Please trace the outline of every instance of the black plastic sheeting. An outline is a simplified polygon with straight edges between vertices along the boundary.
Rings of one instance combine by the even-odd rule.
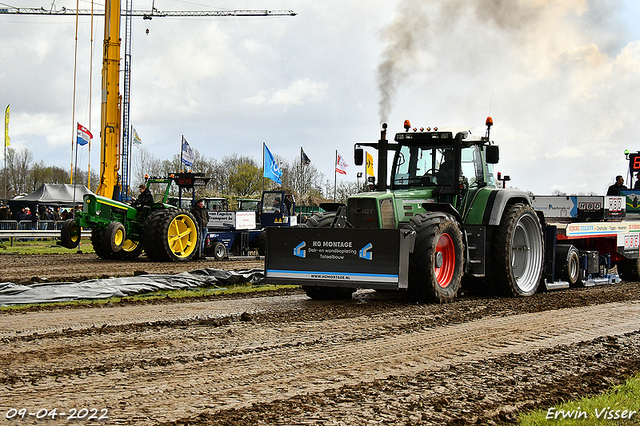
[[[89,280],[77,283],[73,282],[55,283],[39,283],[27,285],[21,285],[9,282],[0,283],[0,306],[23,304],[102,299],[113,297],[121,297],[150,292],[196,288],[200,287],[223,286],[245,283],[258,284],[264,280],[264,269],[253,269],[245,271],[228,271],[217,269],[207,268],[190,272],[185,272],[173,275],[149,274],[129,277]]]

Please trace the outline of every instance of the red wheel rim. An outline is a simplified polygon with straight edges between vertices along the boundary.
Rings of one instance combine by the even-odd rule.
[[[436,257],[437,253],[441,253],[442,259],[442,265],[439,267],[435,266],[435,275],[438,286],[445,287],[449,285],[454,275],[456,257],[454,244],[450,235],[446,233],[443,233],[438,240],[436,248]]]

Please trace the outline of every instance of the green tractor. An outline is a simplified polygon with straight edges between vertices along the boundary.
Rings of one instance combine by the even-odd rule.
[[[277,284],[301,284],[309,297],[320,299],[334,299],[351,296],[354,289],[405,290],[412,300],[420,302],[447,302],[455,298],[463,283],[478,292],[527,296],[534,293],[542,279],[545,249],[542,227],[543,219],[531,206],[527,192],[501,188],[494,178],[493,166],[499,159],[498,146],[491,143],[489,137],[492,120],[488,117],[486,135],[478,137],[463,129],[412,129],[409,121],[405,122],[405,131],[396,134],[393,142],[387,141],[385,123],[378,142],[355,144],[355,164],[363,164],[363,145],[378,150],[378,184],[370,183],[373,190],[349,197],[347,205],[337,203],[321,205],[326,212],[313,214],[300,228],[268,229],[265,282]],[[387,152],[393,153],[392,173],[387,184]]]
[[[91,240],[95,253],[103,259],[117,259],[130,260],[138,258],[143,250],[151,261],[172,261],[177,262],[190,260],[197,254],[201,236],[195,217],[188,211],[166,203],[172,183],[175,182],[181,188],[192,188],[196,185],[206,184],[207,179],[196,173],[182,173],[173,175],[168,178],[148,178],[145,186],[160,184],[165,186],[164,194],[153,198],[160,198],[150,206],[136,207],[95,194],[84,195],[82,212],[77,212],[75,218],[64,222],[61,231],[61,245],[71,249],[79,246],[81,229],[91,229]]]

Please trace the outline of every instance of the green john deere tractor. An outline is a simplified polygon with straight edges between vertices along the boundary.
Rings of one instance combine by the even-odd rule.
[[[378,142],[355,144],[355,164],[363,164],[363,145],[378,151],[377,185],[372,181],[370,191],[351,196],[346,205],[337,203],[320,205],[327,212],[314,214],[300,227],[268,229],[265,282],[276,284],[301,284],[309,297],[320,299],[348,298],[355,289],[404,290],[414,301],[445,302],[454,299],[464,281],[470,289],[485,293],[503,293],[519,296],[528,296],[534,293],[542,279],[545,249],[542,228],[543,218],[531,207],[528,194],[520,190],[500,188],[492,170],[499,157],[498,146],[491,143],[489,137],[492,120],[488,117],[486,136],[478,137],[463,129],[412,129],[409,121],[405,122],[405,131],[396,134],[393,142],[387,141],[385,123]],[[394,154],[390,179],[387,183],[387,152]]]
[[[77,212],[75,218],[64,221],[61,232],[61,245],[69,249],[77,247],[80,241],[80,228],[91,229],[91,242],[96,254],[103,259],[137,259],[144,250],[148,258],[153,261],[188,261],[197,254],[201,236],[194,216],[189,212],[166,203],[172,182],[177,183],[181,190],[205,183],[207,179],[196,173],[173,174],[168,178],[148,178],[146,183],[147,187],[154,184],[165,184],[165,189],[161,199],[150,206],[136,208],[130,205],[101,196],[90,194],[84,195],[82,212]]]

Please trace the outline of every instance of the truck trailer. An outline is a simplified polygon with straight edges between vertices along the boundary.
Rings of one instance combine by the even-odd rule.
[[[362,288],[405,291],[411,300],[419,302],[447,302],[453,300],[463,286],[471,292],[518,296],[532,296],[542,285],[547,289],[618,282],[621,278],[611,270],[615,265],[625,279],[637,279],[639,251],[636,243],[640,222],[628,221],[620,207],[624,197],[600,197],[601,208],[581,211],[583,215],[559,220],[534,204],[534,197],[521,190],[505,188],[495,179],[493,167],[499,160],[499,147],[489,139],[493,119],[487,117],[485,136],[475,136],[466,128],[412,128],[409,120],[405,121],[404,130],[395,134],[393,141],[387,141],[385,122],[377,142],[354,144],[355,165],[363,165],[363,146],[378,150],[377,183],[373,182],[373,191],[360,193],[349,198],[347,204],[332,204],[330,211],[315,214],[298,227],[268,229],[264,281],[275,284],[298,284],[314,299],[349,298],[354,290]],[[391,172],[387,174],[387,160],[390,153],[393,157]]]

